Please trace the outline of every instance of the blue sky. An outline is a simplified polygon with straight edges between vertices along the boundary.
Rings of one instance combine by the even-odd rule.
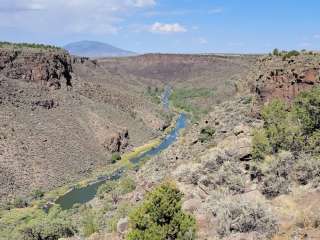
[[[122,48],[142,53],[147,52],[166,52],[191,53],[218,52],[251,53],[269,52],[276,47],[282,49],[307,49],[320,50],[320,0],[314,0],[175,0],[1,0],[0,11],[0,41],[33,42],[61,45],[80,40],[95,40],[109,43]]]

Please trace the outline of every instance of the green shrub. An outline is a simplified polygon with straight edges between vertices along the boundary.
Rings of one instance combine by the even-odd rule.
[[[274,100],[266,105],[262,110],[261,114],[264,121],[264,127],[266,135],[268,139],[273,152],[277,152],[281,149],[286,147],[288,143],[287,135],[288,123],[287,124],[288,114],[285,108],[287,108],[283,101],[279,100]]]
[[[283,194],[287,194],[289,191],[289,183],[288,179],[285,178],[276,174],[268,174],[263,180],[261,188],[261,193],[267,197],[268,198],[273,198]]]
[[[156,104],[161,104],[161,95],[163,91],[164,90],[159,90],[159,88],[157,87],[153,88],[150,86],[147,87],[146,95],[150,97],[152,102]]]
[[[103,197],[105,193],[109,193],[113,191],[117,186],[117,182],[113,181],[108,181],[102,185],[98,188],[97,194],[100,198],[104,198]]]
[[[0,42],[0,48],[10,47],[17,48],[31,48],[36,49],[53,50],[61,50],[61,48],[55,46],[49,45],[40,44],[30,43],[18,43],[4,42]]]
[[[207,126],[203,128],[202,128],[200,132],[199,141],[202,143],[210,141],[213,137],[216,131],[215,128],[214,128]]]
[[[16,197],[13,202],[13,206],[16,208],[24,208],[28,206],[28,201],[22,197],[18,196],[20,197]]]
[[[263,178],[262,179],[262,184],[260,190],[266,197],[271,198],[278,196],[282,194],[285,194],[289,192],[290,181],[291,173],[295,160],[292,154],[288,152],[282,152],[277,154],[273,160],[266,165],[266,166],[262,171]]]
[[[94,211],[92,208],[86,207],[83,211],[81,218],[82,230],[83,233],[85,237],[88,237],[94,233],[98,231],[99,228],[95,212]]]
[[[293,176],[297,181],[300,184],[305,185],[312,181],[313,180],[320,177],[320,159],[309,155],[302,155],[298,157],[297,161],[294,166],[294,176]]]
[[[136,186],[136,184],[134,180],[130,177],[124,177],[120,180],[119,185],[119,189],[120,193],[125,194],[129,193],[135,190]]]
[[[287,52],[283,52],[283,60],[287,60],[285,59],[289,58],[300,55],[300,52],[295,50],[294,50]]]
[[[23,230],[22,233],[24,237],[24,240],[35,240],[44,239],[57,240],[63,237],[70,237],[74,235],[74,230],[72,226],[68,223],[60,219],[50,220],[46,220],[32,224]]]
[[[271,148],[269,142],[269,141],[264,130],[265,129],[260,129],[254,131],[252,142],[252,156],[253,160],[258,161],[260,161],[264,159],[265,155],[271,153]]]
[[[279,100],[274,100],[262,108],[261,114],[264,124],[263,129],[256,131],[253,140],[253,150],[252,154],[254,159],[259,160],[263,159],[264,154],[269,153],[276,153],[280,150],[289,150],[300,151],[304,144],[303,141],[303,137],[301,133],[300,127],[296,118],[296,115],[291,112],[287,111],[287,106],[283,101]]]
[[[116,152],[118,153],[113,153],[111,157],[111,161],[113,165],[115,163],[120,160],[121,160],[121,156],[120,153]]]
[[[107,225],[108,227],[108,231],[113,232],[115,232],[117,229],[117,224],[121,218],[123,218],[127,217],[129,213],[132,208],[132,206],[130,203],[126,202],[121,202],[117,207],[114,213],[113,214],[112,218],[108,220]]]
[[[320,166],[319,162],[320,146],[320,87],[315,87],[309,91],[300,93],[291,105],[291,112],[287,111],[287,107],[281,100],[274,100],[264,107],[261,113],[264,123],[263,129],[257,130],[254,132],[252,154],[254,160],[258,160],[257,167],[263,167],[262,172],[257,171],[257,174],[262,176],[261,192],[268,197],[274,197],[288,192],[291,180],[295,179],[300,184],[316,183],[320,177]],[[277,154],[274,161],[268,162],[264,162],[264,156],[271,153]],[[281,160],[281,151],[292,151],[293,156]]]
[[[31,196],[32,194],[32,198],[37,199],[41,199],[44,195],[44,191],[40,190],[42,189],[37,189],[33,191],[32,190]]]
[[[190,240],[195,239],[195,220],[193,217],[182,212],[181,205],[182,193],[171,183],[164,183],[155,189],[147,196],[142,205],[133,211],[130,215],[130,221],[132,225],[132,229],[129,233],[127,237],[128,240],[148,240],[152,239],[157,240],[175,239],[179,240],[190,239]]]
[[[313,155],[320,155],[320,130],[317,130],[311,134],[307,140],[307,142],[306,149],[305,149],[307,153],[309,153]]]
[[[251,104],[253,101],[253,97],[251,96],[245,96],[241,98],[241,102],[244,104]]]
[[[258,232],[262,236],[268,237],[263,239],[270,239],[277,231],[277,225],[276,221],[274,217],[267,208],[262,205],[258,203],[252,202],[247,201],[242,198],[238,197],[225,197],[213,203],[213,214],[217,217],[218,223],[217,230],[218,234],[222,237],[227,236],[233,233],[239,233]]]
[[[317,88],[314,88],[310,91],[303,92],[295,99],[293,108],[295,116],[300,124],[304,134],[309,135],[313,133],[315,131],[320,129],[320,87],[315,87]]]
[[[292,112],[288,112],[286,104],[280,100],[274,100],[264,107],[261,112],[262,119],[264,120],[264,124],[263,129],[255,132],[253,140],[253,145],[252,154],[254,159],[258,160],[262,160],[267,153],[276,153],[280,150],[290,150],[297,153],[304,151],[315,154],[319,154],[320,150],[319,146],[320,140],[320,88],[318,87],[311,90],[312,91],[303,92],[295,99],[291,108]]]
[[[279,56],[280,54],[278,49],[276,48],[275,48],[272,53],[274,56]]]
[[[240,168],[238,163],[234,162],[227,161],[223,163],[223,164],[214,176],[212,180],[216,188],[220,187],[224,188],[233,193],[243,193],[245,190],[245,179],[243,174]]]
[[[76,228],[74,227],[66,213],[62,211],[60,207],[54,207],[50,210],[48,215],[41,215],[37,217],[32,218],[30,222],[20,230],[24,240],[41,240],[45,239],[50,240],[57,240],[61,238],[73,236],[76,232]]]
[[[206,98],[213,97],[214,95],[214,91],[213,89],[201,88],[182,88],[178,89],[175,89],[172,93],[170,97],[170,101],[173,105],[176,108],[182,110],[191,114],[192,116],[192,121],[196,121],[199,120],[202,115],[207,113],[208,108],[201,107],[195,104],[194,101],[198,98]]]

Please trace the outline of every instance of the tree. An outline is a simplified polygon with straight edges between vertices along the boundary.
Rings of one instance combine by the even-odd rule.
[[[181,207],[182,203],[181,200],[183,195],[182,194],[173,183],[165,182],[148,194],[146,199],[141,206],[135,209],[130,216],[130,221],[132,225],[132,229],[129,233],[127,237],[128,240],[165,240],[170,239],[187,240],[191,240],[195,239],[195,219],[191,216],[183,212]]]
[[[98,231],[98,225],[95,213],[93,209],[89,207],[85,207],[83,211],[81,221],[82,225],[82,229],[83,233],[86,237],[88,237],[94,233]]]
[[[287,110],[287,105],[281,100],[276,99],[272,101],[267,105],[263,109],[261,113],[262,117],[264,121],[264,130],[267,138],[268,138],[272,153],[277,153],[280,149],[285,150],[290,150],[299,151],[301,146],[301,131],[297,123],[296,117],[292,113]]]
[[[310,135],[315,131],[320,129],[320,87],[316,87],[311,90],[312,91],[303,92],[295,99],[294,104],[294,113],[297,120],[301,127],[304,134],[309,135]]]
[[[256,161],[260,161],[264,159],[265,155],[271,152],[271,148],[269,142],[269,141],[263,128],[259,130],[256,130],[253,135],[252,145],[252,158]]]
[[[273,55],[275,56],[279,56],[279,51],[276,47],[273,51]]]
[[[202,143],[206,142],[213,138],[214,135],[216,131],[214,128],[207,126],[203,128],[202,128],[200,132],[199,141]]]
[[[113,153],[111,157],[111,161],[113,165],[115,163],[120,160],[121,160],[121,156],[120,153],[116,152],[117,153]]]
[[[264,121],[264,127],[266,135],[269,140],[269,142],[273,152],[276,152],[281,148],[286,146],[286,132],[287,126],[286,122],[287,116],[286,106],[283,101],[279,100],[274,100],[264,107],[261,113],[262,117]]]
[[[76,229],[72,223],[66,211],[62,211],[60,207],[53,206],[50,210],[47,216],[44,212],[39,216],[30,221],[20,230],[24,240],[57,240],[64,237],[71,237],[76,233]]]
[[[48,239],[53,240],[57,240],[63,237],[70,237],[74,235],[74,230],[70,224],[61,219],[57,219],[53,220],[45,219],[45,220],[34,223],[24,229],[23,230],[23,235],[25,240],[43,240]]]
[[[44,191],[40,189],[37,189],[33,190],[31,194],[34,199],[41,199],[44,195]]]

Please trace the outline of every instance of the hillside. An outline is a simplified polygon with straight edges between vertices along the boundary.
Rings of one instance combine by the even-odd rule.
[[[62,50],[54,50],[22,48],[20,49],[0,48],[0,113],[1,159],[0,163],[1,201],[19,195],[26,195],[35,189],[50,189],[87,176],[97,168],[110,164],[111,156],[114,152],[124,152],[142,144],[155,137],[161,135],[161,130],[165,124],[165,118],[159,105],[152,103],[150,99],[142,97],[147,86],[131,83],[121,84],[122,78],[106,72],[94,63],[88,60],[83,63],[76,63],[84,60],[72,57]],[[96,71],[100,78],[95,79],[93,75],[82,73],[87,71]]]
[[[197,239],[250,240],[319,239],[319,185],[320,181],[319,146],[320,115],[319,54],[308,52],[291,53],[283,52],[276,55],[263,56],[243,55],[239,56],[152,54],[123,58],[106,58],[94,60],[70,56],[64,52],[37,53],[37,58],[25,58],[35,53],[21,52],[10,62],[11,57],[3,57],[1,86],[3,90],[1,102],[1,129],[2,165],[1,184],[6,187],[2,194],[6,196],[23,196],[22,200],[16,198],[0,210],[0,238],[9,236],[18,239],[37,236],[45,237],[54,235],[71,240],[81,238],[92,240],[155,239],[160,236],[169,236],[173,239]],[[163,91],[171,88],[170,110],[183,111],[175,125],[180,125],[181,116],[187,116],[188,124],[179,126],[181,132],[175,132],[174,128],[164,129],[177,118],[176,114],[164,113],[161,99]],[[140,156],[144,156],[145,148],[133,148],[148,143],[152,145],[151,152],[158,148],[149,141],[165,135],[161,144],[176,136],[175,141],[153,155],[147,155],[134,165],[136,151],[142,151]],[[54,200],[62,194],[62,198],[67,196],[76,198],[70,206],[58,206]],[[33,73],[38,65],[50,72],[45,78]],[[39,186],[55,190],[42,193],[29,191]],[[82,194],[91,195],[84,205],[78,204]],[[110,169],[109,175],[99,175],[101,169]],[[3,51],[3,56],[12,56],[11,52]],[[64,79],[70,72],[71,80]],[[47,59],[46,64],[42,65],[42,58]],[[50,85],[53,80],[61,84]],[[118,152],[121,156],[110,156]],[[54,189],[58,184],[64,187]]]
[[[174,179],[185,195],[182,207],[196,218],[198,229],[197,239],[302,239],[318,239],[320,235],[319,224],[319,179],[320,173],[319,154],[317,144],[319,140],[317,133],[319,129],[318,121],[319,95],[319,53],[302,52],[295,56],[286,57],[288,52],[277,56],[261,56],[256,63],[252,65],[248,75],[238,83],[243,90],[236,98],[227,100],[220,104],[215,105],[213,109],[196,124],[189,126],[180,139],[167,150],[147,163],[139,173],[138,182],[143,185],[156,184],[168,178]]]
[[[239,90],[239,84],[240,80],[245,78],[249,70],[256,61],[258,56],[252,55],[239,55],[231,56],[209,55],[168,54],[147,54],[126,58],[116,58],[100,59],[99,64],[112,73],[121,75],[128,75],[140,80],[148,84],[154,84],[162,86],[166,85],[170,85],[173,90],[171,105],[176,108],[187,112],[197,119],[205,113],[209,112],[215,104],[220,103],[236,95]]]
[[[64,50],[65,49],[70,52],[70,54],[78,56],[94,58],[109,57],[121,57],[135,55],[135,53],[133,52],[121,49],[105,43],[93,41],[78,41],[80,42],[76,42],[70,43],[64,46]]]

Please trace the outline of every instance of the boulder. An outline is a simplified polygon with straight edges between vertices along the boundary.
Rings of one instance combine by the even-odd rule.
[[[194,199],[190,199],[184,202],[183,201],[182,208],[183,210],[192,214],[197,211],[197,210],[201,205],[201,200],[196,198],[192,198]]]
[[[239,124],[241,125],[236,126],[233,130],[234,135],[239,136],[237,135],[244,134],[250,134],[250,127],[243,124]]]
[[[128,218],[122,218],[118,221],[117,226],[117,233],[120,235],[122,235],[126,233],[128,229],[129,223],[129,222]]]
[[[127,129],[124,129],[124,130],[117,132],[109,136],[108,137],[105,141],[103,145],[108,151],[113,153],[118,152],[122,152],[128,147],[129,139],[129,134]]]

